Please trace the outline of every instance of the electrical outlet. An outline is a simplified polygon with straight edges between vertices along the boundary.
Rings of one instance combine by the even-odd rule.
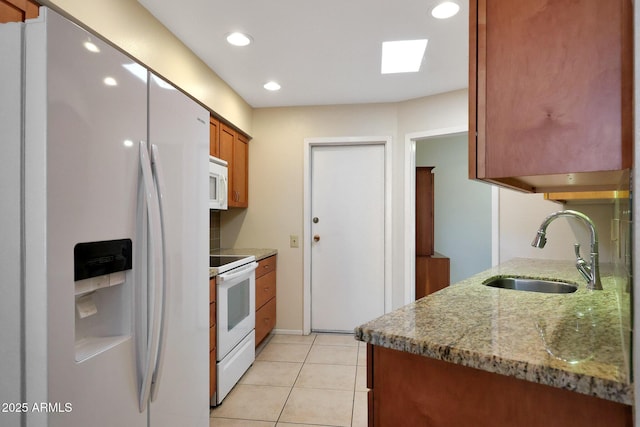
[[[299,239],[298,235],[290,235],[290,247],[293,248],[298,248],[299,246]]]

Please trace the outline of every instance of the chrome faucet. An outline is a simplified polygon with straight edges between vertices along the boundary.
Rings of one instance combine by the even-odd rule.
[[[538,248],[543,248],[546,243],[546,230],[549,224],[557,218],[565,216],[580,219],[589,227],[591,236],[591,245],[590,260],[589,264],[580,256],[580,244],[575,242],[574,249],[576,256],[576,267],[581,274],[587,281],[587,289],[592,290],[603,290],[599,270],[599,264],[598,241],[595,225],[589,217],[580,212],[569,210],[554,212],[546,217],[541,224],[531,245]]]

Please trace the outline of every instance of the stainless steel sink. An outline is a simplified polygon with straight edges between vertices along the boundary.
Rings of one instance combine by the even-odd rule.
[[[496,277],[488,279],[486,282],[482,283],[487,286],[499,288],[534,292],[549,293],[572,293],[576,291],[577,287],[576,285],[562,282],[534,279],[505,277]]]

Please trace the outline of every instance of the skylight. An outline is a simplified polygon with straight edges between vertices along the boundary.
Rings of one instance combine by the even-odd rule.
[[[382,55],[381,74],[416,72],[419,71],[426,48],[428,39],[421,39],[419,40],[410,40],[383,42],[382,47]]]

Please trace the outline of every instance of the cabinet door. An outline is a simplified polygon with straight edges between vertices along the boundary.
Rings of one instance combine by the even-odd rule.
[[[416,199],[415,205],[416,215],[416,234],[415,238],[416,250],[416,256],[431,256],[434,252],[434,179],[432,171],[435,167],[416,167],[416,189],[415,193]]]
[[[508,0],[472,0],[470,19],[470,176],[542,193],[543,188],[611,186],[617,188],[621,174],[612,172],[631,167],[632,95],[632,8],[630,0],[564,0],[560,1],[534,0],[523,2]]]
[[[237,137],[234,142],[233,165],[233,186],[235,197],[234,202],[232,206],[239,207],[248,207],[248,139],[241,134],[237,134]]]
[[[248,138],[221,122],[219,128],[219,155],[218,157],[228,162],[228,207],[248,207]]]
[[[219,128],[220,126],[218,120],[210,116],[210,155],[216,157],[220,157]]]
[[[219,158],[228,162],[228,204],[231,208],[234,199],[233,186],[233,180],[234,182],[233,173],[234,168],[233,161],[233,155],[235,135],[235,131],[224,124],[220,122],[219,131]]]
[[[256,347],[259,345],[275,326],[276,320],[276,298],[273,298],[256,311],[255,322],[255,337]]]

